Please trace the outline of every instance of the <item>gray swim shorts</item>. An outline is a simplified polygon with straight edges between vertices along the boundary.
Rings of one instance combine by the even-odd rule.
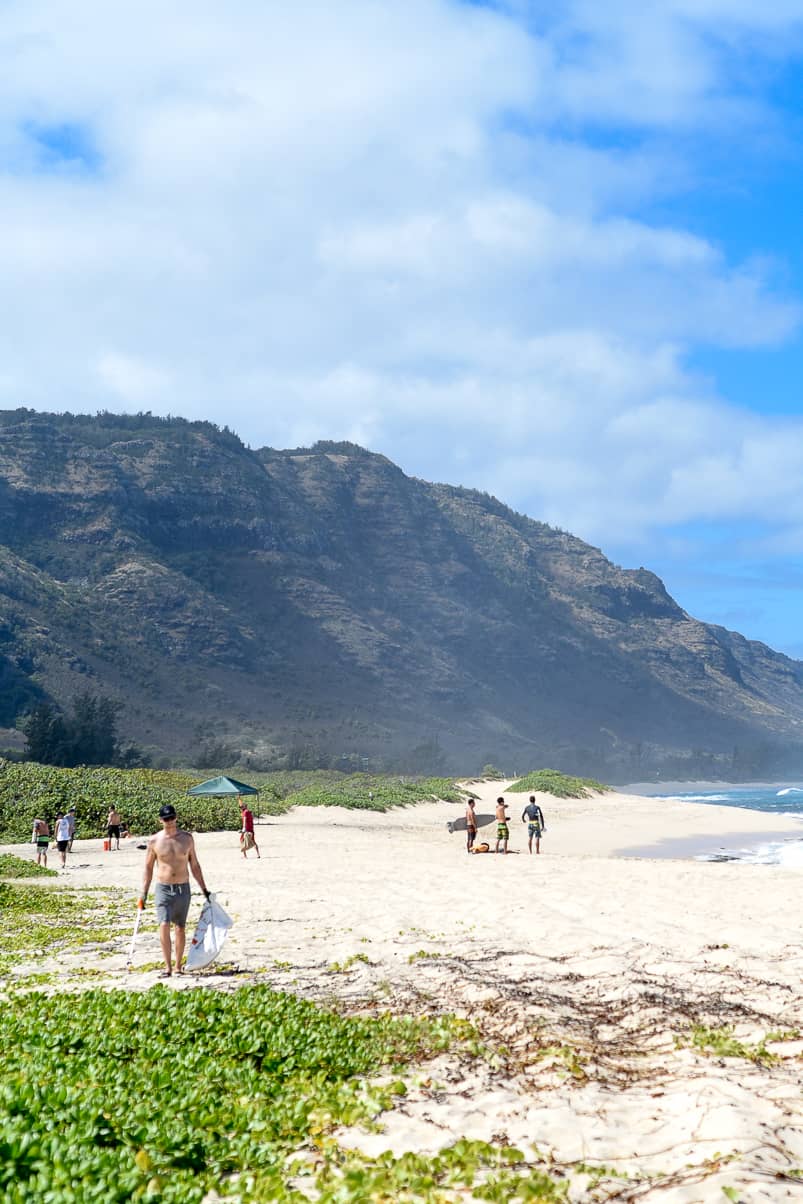
[[[158,923],[172,923],[179,927],[185,927],[190,903],[191,891],[189,882],[170,884],[156,883],[154,895]]]

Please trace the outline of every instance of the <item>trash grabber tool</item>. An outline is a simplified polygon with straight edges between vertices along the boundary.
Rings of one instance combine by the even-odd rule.
[[[144,900],[140,898],[137,904],[137,911],[134,929],[126,963],[126,969],[130,970],[131,968],[135,945],[142,916],[144,907]]]

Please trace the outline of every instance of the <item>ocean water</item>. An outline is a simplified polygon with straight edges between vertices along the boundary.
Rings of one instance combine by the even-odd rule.
[[[738,807],[775,815],[781,814],[803,818],[803,784],[726,787],[717,790],[681,792],[658,796],[721,807]],[[736,860],[754,864],[780,865],[789,868],[803,868],[803,827],[799,838],[759,840],[755,843],[730,847],[726,844],[714,851],[700,852],[695,859],[710,861]]]

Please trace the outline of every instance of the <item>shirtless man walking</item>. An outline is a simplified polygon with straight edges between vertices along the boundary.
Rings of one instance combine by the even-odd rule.
[[[42,864],[47,868],[47,856],[50,840],[50,831],[49,826],[46,820],[38,819],[34,819],[32,839],[36,847],[37,861],[37,865]]]
[[[116,841],[116,850],[120,849],[120,835],[122,819],[116,807],[112,807],[107,816],[107,835],[110,851],[111,849],[111,843],[113,839]]]
[[[185,943],[185,930],[190,901],[189,870],[198,883],[205,898],[210,898],[196,854],[193,835],[177,828],[176,810],[170,803],[160,807],[159,816],[164,830],[149,839],[139,906],[144,907],[154,870],[156,868],[155,902],[165,969],[159,977],[172,976],[171,923],[175,928],[175,958],[176,972],[182,975]]]

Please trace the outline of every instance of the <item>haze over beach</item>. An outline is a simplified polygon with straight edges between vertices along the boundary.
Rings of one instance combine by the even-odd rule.
[[[543,3],[538,0],[366,0],[102,5],[98,0],[7,0],[0,44],[0,858],[0,1204],[127,1204],[452,1204],[465,1199],[545,1204],[785,1202],[803,1191],[803,636],[803,241],[803,0],[680,0]],[[233,927],[202,973],[183,973],[179,932],[190,883],[190,937],[211,888]]]

